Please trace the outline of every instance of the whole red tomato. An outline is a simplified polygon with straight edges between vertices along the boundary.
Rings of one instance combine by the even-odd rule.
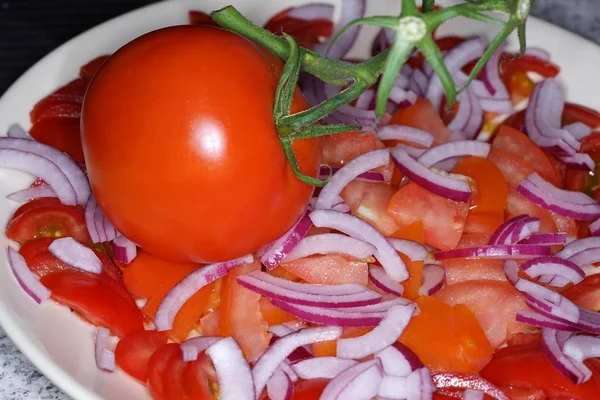
[[[312,194],[314,188],[298,180],[287,161],[275,129],[272,111],[281,62],[246,39],[220,28],[205,26],[180,26],[155,31],[139,38],[120,49],[103,65],[91,83],[84,102],[82,117],[82,142],[91,185],[101,208],[119,231],[146,250],[160,257],[178,261],[211,262],[233,259],[255,251],[278,238],[297,221]],[[316,176],[322,151],[317,140],[303,140],[294,142],[294,151],[303,174]],[[293,112],[305,109],[308,104],[297,91]]]

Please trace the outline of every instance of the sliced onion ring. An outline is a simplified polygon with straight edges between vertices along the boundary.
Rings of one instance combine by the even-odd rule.
[[[193,361],[197,360],[199,354],[217,342],[223,339],[222,337],[202,336],[188,339],[181,343],[180,346],[182,352],[182,356],[184,361]]]
[[[14,276],[19,284],[28,295],[39,304],[51,297],[51,291],[43,285],[31,271],[28,267],[23,256],[11,247],[8,247],[9,262]]]
[[[101,261],[91,248],[81,244],[73,239],[72,237],[62,237],[64,238],[55,239],[48,248],[49,252],[60,260],[69,265],[87,272],[98,274],[102,273],[102,263]]]
[[[472,192],[467,182],[455,179],[435,173],[410,157],[404,148],[400,147],[396,147],[390,151],[394,162],[404,175],[422,187],[440,196],[453,200],[463,202],[468,201],[471,196]]]
[[[396,282],[390,278],[382,267],[374,265],[369,265],[369,273],[370,281],[377,287],[381,290],[387,293],[392,294],[396,296],[402,296],[404,288],[400,283]]]
[[[435,147],[425,152],[417,161],[426,167],[429,168],[440,162],[450,158],[466,156],[474,156],[483,158],[487,157],[491,148],[490,144],[483,142],[471,140],[464,140],[445,143]]]
[[[128,264],[136,258],[137,254],[137,248],[136,244],[131,241],[124,236],[120,235],[115,238],[112,242],[113,248],[113,256],[115,260],[119,262],[124,264]]]
[[[266,384],[278,367],[293,351],[299,347],[319,342],[331,340],[336,340],[342,334],[342,329],[338,327],[316,327],[310,328],[302,329],[281,338],[271,345],[259,359],[254,366],[252,373],[254,380],[255,393],[261,394]]]
[[[48,185],[39,185],[41,186],[32,187],[21,190],[10,194],[5,197],[8,199],[20,203],[24,203],[31,200],[45,197],[56,198],[57,196],[54,190]]]
[[[359,218],[339,212],[328,210],[316,210],[311,212],[309,216],[315,226],[332,228],[347,234],[351,236],[365,241],[375,246],[377,249],[375,256],[391,278],[399,282],[406,280],[409,276],[406,266],[396,251],[383,235],[368,223]]]
[[[426,131],[408,126],[402,125],[385,125],[377,129],[377,137],[381,140],[399,140],[422,146],[429,148],[434,143],[434,136],[430,133]]]
[[[385,316],[385,312],[378,311],[376,312],[361,312],[351,311],[341,308],[334,309],[330,308],[305,306],[288,303],[275,299],[271,301],[273,305],[294,316],[299,319],[316,324],[349,327],[369,327],[378,325]]]
[[[282,262],[288,262],[312,255],[317,254],[328,254],[332,253],[345,254],[363,260],[374,254],[376,250],[374,246],[362,240],[340,234],[332,233],[321,234],[305,237],[285,258]]]
[[[292,364],[292,367],[297,374],[301,379],[319,379],[317,378],[333,379],[342,372],[359,363],[355,360],[338,358],[338,357],[327,356],[325,357],[316,357],[300,361]]]
[[[436,260],[440,260],[454,258],[479,258],[502,259],[528,259],[540,256],[548,256],[552,254],[552,249],[548,246],[515,244],[517,245],[492,245],[476,247],[455,249],[446,251],[439,251],[434,254]]]
[[[103,371],[109,372],[113,372],[115,368],[115,355],[113,351],[109,347],[109,342],[110,332],[107,328],[99,327],[96,333],[95,348],[95,352],[96,364],[99,369]]]
[[[316,46],[315,47],[315,51],[323,56],[327,53],[327,57],[339,59],[343,58],[354,44],[360,30],[360,26],[358,26],[350,29],[340,36],[336,42],[329,49],[330,39]],[[339,20],[336,24],[332,36],[333,37],[343,28],[348,24],[353,21],[364,16],[366,8],[366,0],[343,0],[341,8],[341,16]]]
[[[375,356],[382,361],[383,368],[385,375],[394,376],[407,376],[412,372],[423,367],[423,365],[415,353],[400,342],[396,342],[375,354]]]
[[[263,265],[267,266],[267,269],[271,270],[278,266],[282,261],[304,238],[312,226],[312,224],[306,212],[305,212],[294,226],[280,238],[270,245],[265,248],[258,251],[257,255]]]
[[[445,280],[445,271],[443,267],[435,264],[427,264],[423,266],[422,281],[418,294],[421,295],[430,296],[434,294],[443,287]]]
[[[217,375],[219,386],[219,399],[224,400],[254,400],[256,399],[253,381],[253,376],[249,366],[237,342],[233,338],[229,337],[217,342],[206,349],[206,353],[211,359],[214,365]]]
[[[187,300],[203,287],[226,275],[230,269],[239,265],[252,263],[254,259],[252,255],[248,255],[231,261],[206,265],[191,273],[184,278],[168,292],[160,304],[156,313],[154,321],[157,331],[162,331],[171,329],[176,315]]]
[[[570,261],[562,259],[563,258],[550,256],[548,257],[541,257],[527,261],[520,268],[528,275],[533,278],[538,278],[543,275],[554,275],[562,277],[566,279],[566,281],[575,284],[581,282],[585,277],[584,271],[576,264]],[[548,282],[552,285],[552,281]]]
[[[373,359],[356,365],[344,371],[328,383],[321,395],[320,400],[357,400],[370,399],[376,396],[381,380],[383,377],[381,363],[379,359]]]
[[[269,400],[291,400],[293,393],[293,383],[289,375],[281,368],[278,368],[275,372],[267,382],[266,386],[267,388],[267,393],[269,397]]]
[[[564,343],[560,343],[559,339],[560,331],[548,328],[542,328],[542,352],[546,358],[555,368],[569,379],[575,383],[578,384],[585,382],[591,378],[592,372],[585,364],[572,359],[564,354],[561,348]]]

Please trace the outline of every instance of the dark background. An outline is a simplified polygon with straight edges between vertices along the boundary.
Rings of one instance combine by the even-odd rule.
[[[4,92],[24,71],[49,52],[69,39],[98,24],[128,11],[156,2],[156,0],[0,0],[0,95]],[[600,39],[600,0],[537,0],[533,8],[532,13],[552,22],[559,24],[590,39]],[[198,0],[198,8],[202,9],[203,0]],[[254,0],[259,4],[261,0]]]

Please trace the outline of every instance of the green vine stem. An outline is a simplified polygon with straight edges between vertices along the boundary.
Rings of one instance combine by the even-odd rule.
[[[420,50],[442,82],[446,95],[448,107],[454,103],[458,92],[453,78],[445,66],[442,55],[431,33],[444,22],[459,16],[504,26],[473,69],[462,90],[474,79],[501,44],[513,31],[517,30],[522,54],[525,50],[525,25],[530,8],[535,0],[469,0],[456,6],[435,10],[435,0],[423,0],[423,11],[419,11],[415,0],[402,0],[402,10],[399,16],[387,16],[367,17],[353,21],[337,33],[331,40],[330,45],[349,28],[361,24],[369,24],[392,30],[396,36],[391,48],[362,63],[355,64],[322,56],[310,50],[301,47],[288,35],[279,37],[253,24],[232,6],[213,12],[211,16],[220,26],[257,42],[286,62],[278,88],[275,103],[274,118],[283,147],[298,178],[312,185],[322,186],[324,182],[301,174],[291,148],[292,141],[332,134],[358,128],[351,125],[313,125],[318,121],[352,101],[379,81],[375,112],[377,120],[382,116],[395,80],[402,67],[416,49]],[[347,87],[336,95],[309,109],[295,114],[290,114],[291,101],[300,70],[304,70],[328,84]],[[506,20],[495,18],[483,12],[490,11],[508,15]]]

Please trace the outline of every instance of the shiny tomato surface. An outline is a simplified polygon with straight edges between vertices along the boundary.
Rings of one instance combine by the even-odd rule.
[[[119,231],[153,255],[176,261],[211,262],[233,259],[253,252],[278,238],[294,224],[304,209],[313,191],[312,187],[298,180],[287,161],[274,126],[272,109],[281,63],[244,38],[218,28],[206,26],[181,26],[154,31],[126,45],[105,62],[92,81],[84,101],[82,117],[82,142],[92,188],[102,210]],[[322,151],[317,140],[303,140],[294,142],[294,150],[302,172],[316,177]],[[292,112],[306,108],[307,104],[298,91]]]

